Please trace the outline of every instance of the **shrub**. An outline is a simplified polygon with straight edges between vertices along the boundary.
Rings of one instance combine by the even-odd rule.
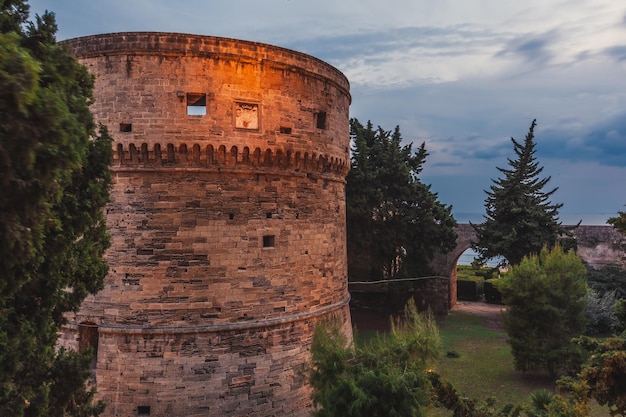
[[[484,279],[481,277],[475,276],[473,277],[465,277],[457,280],[457,297],[459,300],[470,301],[475,301],[480,300],[483,294],[484,288],[483,289]]]
[[[311,349],[312,363],[309,379],[314,391],[313,399],[316,406],[313,416],[320,417],[381,416],[423,416],[423,407],[430,403],[430,386],[426,370],[435,358],[439,356],[440,348],[439,334],[434,318],[430,315],[421,315],[413,302],[409,302],[405,310],[404,320],[393,320],[390,333],[385,335],[379,335],[365,346],[349,346],[338,323],[322,323],[316,327]]]
[[[592,335],[609,334],[616,325],[618,321],[614,313],[615,306],[618,298],[615,290],[609,291],[601,295],[598,291],[591,289],[587,296],[587,326],[586,335]]]
[[[612,337],[604,339],[597,339],[584,336],[575,340],[587,354],[587,359],[583,364],[582,369],[578,375],[576,383],[588,391],[587,395],[593,398],[601,405],[607,405],[610,416],[626,416],[626,340],[618,337]],[[560,383],[566,386],[574,386],[570,380],[566,380]]]
[[[504,315],[504,322],[512,349],[516,369],[523,371],[544,370],[555,376],[561,370],[569,370],[576,355],[577,347],[570,339],[582,335],[585,329],[586,296],[588,291],[585,266],[573,251],[564,253],[561,247],[557,246],[551,250],[544,248],[539,255],[528,256],[504,278],[501,289],[507,309]]]
[[[615,265],[607,265],[600,269],[595,269],[588,267],[587,272],[588,276],[589,286],[601,294],[612,291],[616,291],[616,295],[620,298],[626,297],[626,271]]]
[[[487,303],[498,304],[502,304],[502,297],[501,293],[499,289],[499,285],[501,284],[502,280],[498,278],[493,279],[489,279],[484,282],[484,298]]]
[[[624,336],[623,334],[626,330],[626,299],[622,298],[622,299],[617,300],[614,306],[613,311],[613,315],[615,319],[615,323],[612,330],[616,334]]]

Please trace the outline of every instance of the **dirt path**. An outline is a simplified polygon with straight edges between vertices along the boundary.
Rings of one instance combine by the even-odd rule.
[[[502,312],[505,310],[505,306],[497,304],[491,304],[483,302],[478,302],[458,301],[451,311],[460,311],[480,316],[485,318],[485,325],[489,328],[497,330],[503,330]]]

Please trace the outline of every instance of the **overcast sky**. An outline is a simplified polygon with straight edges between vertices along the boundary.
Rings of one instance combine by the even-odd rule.
[[[533,119],[537,119],[536,137],[538,162],[552,178],[545,191],[558,187],[551,202],[565,204],[560,212],[563,223],[603,224],[607,218],[626,208],[626,3],[622,0],[348,0],[117,0],[97,1],[75,0],[30,0],[32,17],[47,10],[55,12],[59,28],[57,40],[103,33],[126,31],[165,31],[229,37],[277,45],[313,55],[337,67],[350,79],[352,96],[351,117],[391,130],[399,124],[404,140],[418,145],[424,141],[429,154],[421,177],[445,204],[451,204],[458,221],[466,221],[468,212],[479,214],[471,219],[479,222],[484,211],[485,191],[500,174],[495,167],[507,167],[507,158],[514,157],[511,137],[522,142]]]

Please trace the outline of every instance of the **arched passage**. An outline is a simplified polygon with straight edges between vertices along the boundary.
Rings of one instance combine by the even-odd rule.
[[[582,260],[593,268],[598,269],[606,265],[613,264],[626,268],[626,237],[610,226],[601,226],[579,226],[572,231],[577,243],[577,253]],[[476,237],[473,227],[469,224],[459,224],[455,230],[457,234],[457,246],[447,254],[436,255],[432,264],[433,269],[441,276],[449,277],[448,294],[449,304],[448,308],[452,308],[457,303],[457,287],[456,266],[461,255],[472,246],[472,242]]]

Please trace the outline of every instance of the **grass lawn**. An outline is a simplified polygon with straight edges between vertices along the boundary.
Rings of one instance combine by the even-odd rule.
[[[544,375],[528,375],[514,370],[514,364],[510,349],[506,341],[506,333],[502,330],[496,330],[486,327],[482,317],[463,312],[453,311],[448,316],[440,317],[439,324],[440,333],[442,340],[442,358],[436,363],[436,370],[445,379],[449,380],[455,388],[470,398],[483,399],[494,396],[497,400],[497,406],[501,407],[508,403],[519,404],[527,401],[529,394],[540,388],[553,389],[555,385]],[[447,352],[455,352],[458,356],[453,358],[445,356]],[[448,415],[444,413],[434,415]]]
[[[471,313],[452,310],[449,314],[438,319],[440,333],[442,341],[442,356],[435,365],[435,369],[443,378],[448,380],[455,388],[467,397],[483,400],[494,396],[497,400],[496,407],[500,408],[508,403],[521,404],[529,401],[529,394],[536,390],[543,388],[554,391],[554,383],[549,380],[546,375],[522,373],[515,370],[513,360],[505,331],[494,327],[493,322],[488,326],[485,318]],[[452,415],[451,411],[433,408],[426,411],[429,417],[448,417]],[[590,417],[608,417],[608,409],[593,405]],[[374,335],[372,331],[358,332],[356,343],[361,343]],[[447,357],[446,352],[455,352],[459,356],[454,358]]]

